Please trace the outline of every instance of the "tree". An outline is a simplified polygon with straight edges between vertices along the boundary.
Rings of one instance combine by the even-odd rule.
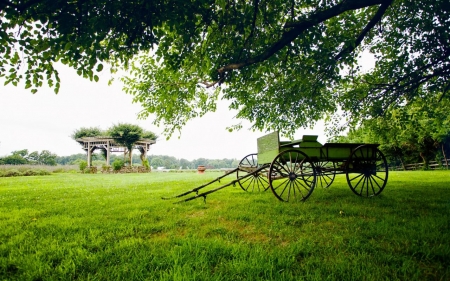
[[[297,129],[343,110],[350,126],[364,119],[381,116],[389,108],[417,98],[428,98],[430,93],[441,92],[444,100],[449,89],[450,67],[450,20],[450,6],[446,0],[405,1],[379,0],[304,1],[294,0],[215,1],[211,0],[135,1],[44,1],[2,0],[0,4],[1,27],[0,32],[0,72],[7,82],[15,84],[24,78],[26,87],[35,93],[45,80],[58,91],[60,81],[53,63],[58,61],[75,68],[79,74],[92,80],[99,80],[95,72],[102,71],[105,61],[117,66],[130,67],[131,75],[124,79],[126,92],[134,96],[134,101],[141,103],[144,109],[140,116],[144,118],[152,114],[156,115],[155,123],[165,125],[165,134],[170,135],[194,118],[215,110],[217,100],[221,98],[231,101],[231,108],[238,110],[237,117],[251,120],[254,129],[268,130],[277,129],[288,135]],[[364,51],[371,51],[377,61],[374,69],[366,73],[362,72],[357,58]],[[137,54],[137,58],[129,65],[130,59]],[[236,123],[230,130],[241,127]],[[20,66],[24,66],[24,76],[21,71]]]
[[[157,157],[153,158],[151,160],[151,166],[155,167],[153,168],[161,167],[165,164],[164,163],[162,159]]]
[[[112,126],[108,131],[108,135],[114,138],[116,142],[126,147],[128,151],[129,159],[128,163],[132,166],[132,153],[133,147],[136,142],[141,139],[144,132],[142,128],[137,125],[125,123],[121,123]]]
[[[27,161],[27,160],[20,155],[18,154],[12,154],[14,155],[7,156],[3,158],[2,159],[3,164],[16,165],[21,165],[29,163]]]
[[[22,149],[24,150],[12,151],[11,154],[14,155],[19,155],[24,158],[26,158],[28,154],[28,149]]]
[[[56,161],[57,155],[50,152],[51,151],[46,150],[42,150],[40,154],[39,153],[39,158],[38,163],[42,165],[47,165],[54,166],[57,164]]]
[[[39,161],[39,152],[37,151],[33,151],[35,152],[32,152],[26,157],[29,163],[33,164],[37,164]]]
[[[103,131],[98,127],[82,127],[76,130],[75,130],[71,136],[74,140],[85,137],[95,137],[105,135],[105,132]]]
[[[338,141],[380,143],[380,149],[388,155],[396,157],[404,167],[405,162],[417,161],[417,159],[421,158],[425,168],[428,168],[430,160],[434,160],[437,155],[447,156],[445,152],[445,147],[450,137],[450,118],[448,114],[448,108],[450,108],[450,100],[438,100],[440,95],[435,95],[435,99],[426,101],[421,100],[417,100],[398,107],[387,110],[383,118],[376,118],[364,121],[362,126],[349,132],[347,136],[343,138],[339,138]]]

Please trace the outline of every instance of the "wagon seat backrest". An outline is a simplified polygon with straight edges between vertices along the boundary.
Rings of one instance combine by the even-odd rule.
[[[278,130],[267,135],[261,137],[257,139],[258,157],[258,164],[267,164],[272,162],[278,154],[279,152],[279,137]]]

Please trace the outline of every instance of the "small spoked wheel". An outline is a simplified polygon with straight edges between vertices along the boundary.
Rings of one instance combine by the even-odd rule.
[[[310,160],[307,155],[300,151],[292,149],[281,152],[278,154],[271,164],[269,171],[269,179],[270,187],[274,195],[280,200],[285,202],[294,201],[304,201],[310,196],[314,189],[316,181],[316,175],[313,163]]]
[[[239,183],[239,185],[244,191],[253,192],[259,192],[267,190],[269,187],[269,183],[267,177],[268,169],[264,169],[257,173],[254,172],[261,167],[257,161],[257,154],[249,154],[242,159],[239,164],[239,169],[237,172],[237,177],[238,179],[243,176],[250,174],[248,173],[256,173],[237,182]]]
[[[385,188],[388,178],[388,168],[386,159],[382,152],[375,147],[363,145],[356,148],[352,153],[347,163],[346,170],[347,183],[352,191],[359,196],[366,197],[372,197],[381,193]]]
[[[336,167],[335,162],[327,161],[320,161],[318,162],[314,162],[314,166],[316,171],[317,181],[316,186],[323,188],[327,188],[333,183],[335,176]]]

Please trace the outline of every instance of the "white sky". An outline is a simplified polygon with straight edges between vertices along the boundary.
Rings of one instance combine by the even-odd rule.
[[[56,95],[51,89],[42,88],[34,95],[22,85],[16,87],[11,85],[3,86],[5,80],[0,80],[0,156],[6,156],[15,150],[28,149],[29,152],[47,150],[60,156],[65,156],[78,153],[84,153],[80,145],[70,137],[74,130],[84,127],[98,127],[106,129],[117,123],[129,123],[136,124],[147,130],[153,131],[160,136],[156,144],[152,146],[149,155],[167,155],[190,160],[198,158],[220,159],[225,158],[233,158],[240,159],[248,154],[257,152],[256,139],[266,133],[249,131],[250,122],[243,122],[244,127],[240,131],[228,132],[226,127],[240,122],[232,117],[237,113],[229,111],[224,102],[220,103],[216,112],[207,114],[203,117],[193,120],[185,126],[180,135],[176,134],[167,142],[162,134],[163,129],[153,126],[151,117],[146,120],[137,120],[137,114],[141,109],[139,104],[132,104],[132,96],[123,93],[121,84],[117,81],[111,86],[106,85],[111,75],[105,70],[98,83],[92,82],[77,75],[75,70],[63,66],[59,68],[61,80],[60,92]],[[299,139],[304,134],[317,134],[321,143],[326,141],[323,126],[319,125],[313,130],[300,130],[295,134],[295,139]]]

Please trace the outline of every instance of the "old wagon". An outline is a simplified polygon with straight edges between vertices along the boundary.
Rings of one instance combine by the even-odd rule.
[[[170,198],[179,198],[195,192],[196,195],[181,201],[187,201],[201,197],[205,198],[209,194],[229,186],[238,184],[242,189],[249,192],[264,191],[270,188],[273,193],[279,200],[287,202],[292,201],[304,201],[310,196],[316,187],[328,188],[333,182],[337,174],[345,174],[348,185],[355,194],[362,197],[371,197],[380,194],[385,188],[388,178],[388,170],[386,158],[378,148],[379,144],[335,143],[327,143],[323,145],[317,141],[317,135],[304,135],[301,140],[287,141],[280,141],[278,132],[274,132],[257,139],[258,153],[250,154],[244,157],[237,168],[222,176],[208,183],[184,193]],[[199,193],[200,190],[221,179],[236,172],[237,178],[229,183],[205,192]]]

